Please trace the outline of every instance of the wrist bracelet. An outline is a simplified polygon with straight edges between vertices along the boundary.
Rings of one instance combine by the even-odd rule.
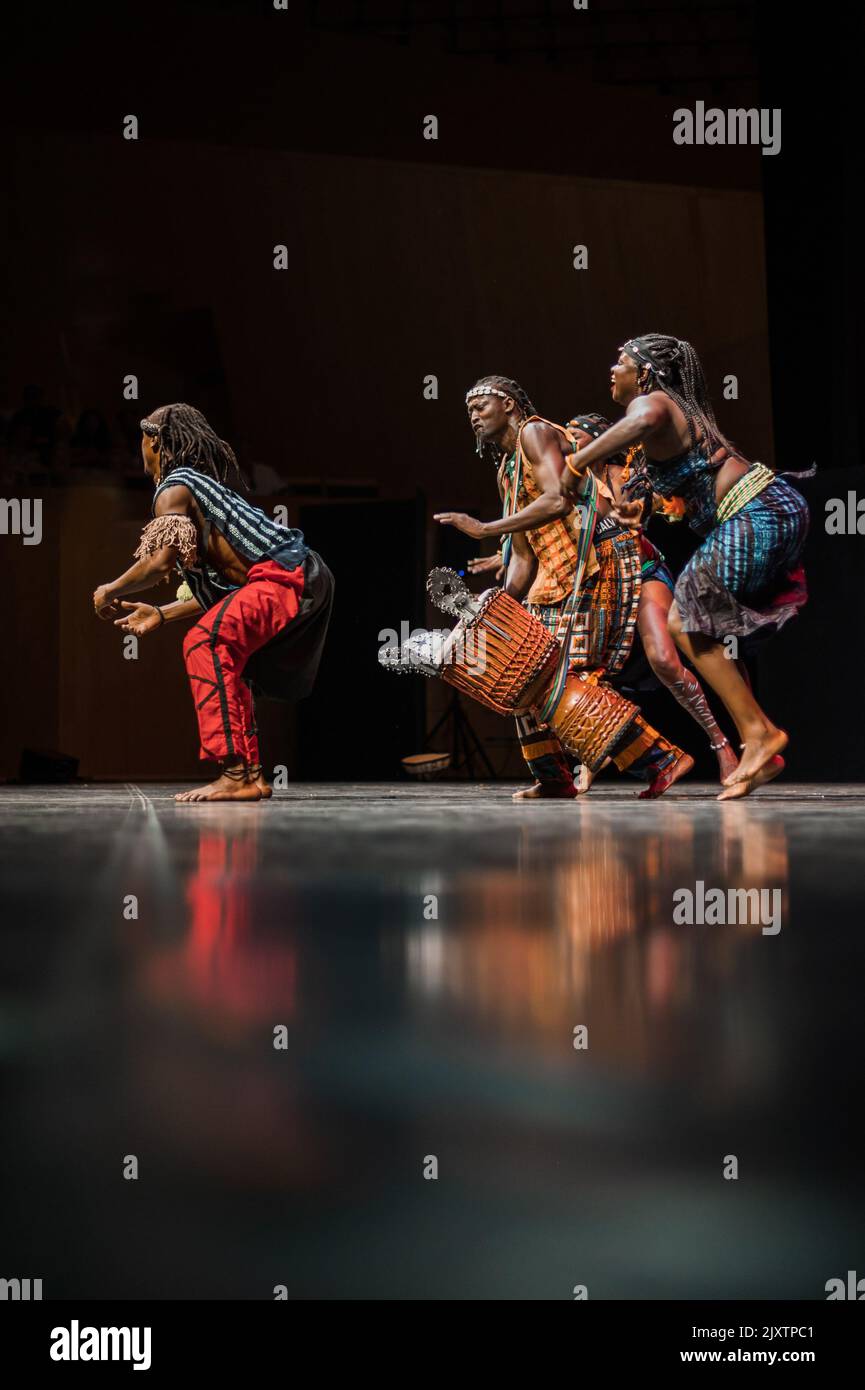
[[[160,615],[160,625],[163,625],[165,622],[165,616],[161,606],[155,605],[156,612]]]
[[[580,477],[584,475],[586,471],[587,465],[584,464],[581,468],[575,468],[572,464],[570,458],[566,457],[565,460],[566,465],[570,472],[575,476]]]

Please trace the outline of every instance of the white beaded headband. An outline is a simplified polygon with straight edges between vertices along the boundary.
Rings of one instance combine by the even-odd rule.
[[[491,386],[483,386],[469,391],[466,396],[466,402],[474,398],[485,395],[495,395],[505,399],[512,398],[510,393]]]

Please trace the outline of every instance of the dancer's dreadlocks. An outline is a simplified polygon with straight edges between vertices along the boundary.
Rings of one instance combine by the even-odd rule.
[[[473,395],[483,394],[489,387],[498,394],[504,394],[513,398],[520,413],[520,419],[524,420],[538,413],[526,391],[514,380],[502,375],[493,374],[480,377],[466,394],[466,400],[471,399]],[[498,467],[502,453],[496,445],[484,442],[478,438],[477,451],[482,458],[488,458]]]
[[[638,365],[649,367],[646,381],[640,383],[640,394],[646,394],[653,390],[661,390],[678,405],[687,419],[692,448],[697,445],[698,425],[703,435],[710,456],[721,444],[733,451],[733,446],[720,430],[710,400],[702,366],[694,348],[689,342],[665,335],[647,334],[628,340],[621,349],[637,361]]]
[[[141,431],[160,440],[161,481],[179,467],[188,466],[228,486],[238,483],[244,492],[248,489],[232,449],[227,442],[218,437],[202,413],[186,403],[174,403],[157,409],[141,421]]]

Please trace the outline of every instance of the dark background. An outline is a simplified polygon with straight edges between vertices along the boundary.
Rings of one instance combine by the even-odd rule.
[[[464,390],[483,371],[515,375],[549,417],[608,408],[607,367],[625,335],[671,331],[696,343],[723,427],[748,455],[791,470],[817,463],[807,561],[812,602],[757,662],[758,690],[773,717],[791,730],[790,775],[801,779],[856,780],[865,773],[865,741],[857,709],[863,674],[863,538],[826,536],[824,501],[863,484],[860,17],[831,4],[807,12],[776,4],[594,3],[580,13],[566,0],[401,3],[157,4],[42,8],[13,21],[2,81],[3,128],[15,134],[4,160],[0,390],[2,495],[42,498],[45,536],[39,547],[1,536],[7,606],[0,775],[16,777],[24,748],[60,749],[78,759],[81,776],[142,779],[195,775],[195,735],[176,629],[142,644],[138,661],[125,661],[115,632],[91,619],[90,591],[125,568],[150,503],[137,456],[137,418],[167,400],[191,400],[234,445],[264,505],[284,505],[335,571],[338,592],[331,638],[316,696],[295,714],[272,706],[265,716],[267,758],[306,778],[391,778],[442,710],[442,688],[379,671],[379,630],[430,621],[421,586],[429,565],[475,553],[429,521],[444,506],[494,516],[495,482],[478,466],[464,420]],[[671,113],[701,98],[707,105],[780,107],[783,148],[771,158],[750,147],[675,147]],[[470,714],[500,775],[522,775],[509,725],[473,708]],[[696,752],[703,740],[664,692],[646,700],[648,717]],[[685,530],[654,524],[653,536],[679,567],[691,543]],[[589,270],[573,270],[571,247],[589,246]],[[273,245],[288,246],[289,270],[273,270]],[[726,374],[738,375],[739,400],[721,399]],[[425,115],[439,117],[439,140],[421,138]],[[125,115],[138,116],[139,140],[121,138]],[[139,400],[123,400],[123,377],[138,376]],[[423,399],[426,375],[438,377],[438,400]]]

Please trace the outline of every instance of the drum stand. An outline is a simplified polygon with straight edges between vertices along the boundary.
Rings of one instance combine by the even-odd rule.
[[[426,741],[428,745],[438,732],[450,722],[451,766],[456,770],[466,767],[472,777],[476,776],[475,767],[475,756],[479,759],[491,780],[495,780],[496,774],[479,738],[463,710],[461,698],[458,691],[452,688],[448,705],[444,712],[428,735]]]

